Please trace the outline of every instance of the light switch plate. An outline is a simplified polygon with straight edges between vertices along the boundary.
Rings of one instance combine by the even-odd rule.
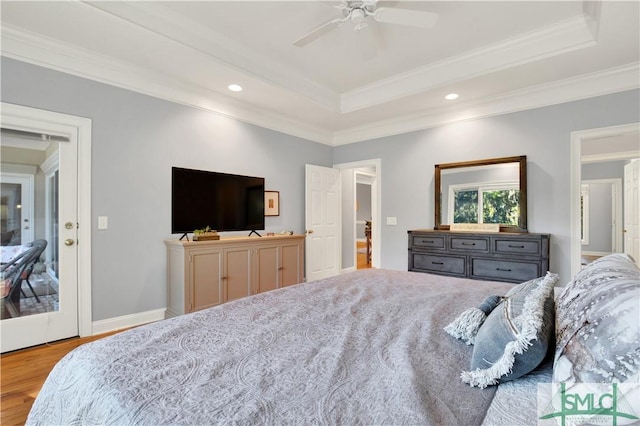
[[[99,216],[98,219],[98,229],[100,230],[104,230],[108,229],[108,217],[106,216]]]
[[[397,225],[397,217],[387,217],[386,220],[386,224],[389,225]]]

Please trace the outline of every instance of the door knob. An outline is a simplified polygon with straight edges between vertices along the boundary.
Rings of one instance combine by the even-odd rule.
[[[72,246],[73,245],[75,241],[72,239],[66,239],[65,241],[65,245],[70,246]]]
[[[312,234],[314,232],[311,228],[310,230],[306,230],[305,233],[308,234]]]

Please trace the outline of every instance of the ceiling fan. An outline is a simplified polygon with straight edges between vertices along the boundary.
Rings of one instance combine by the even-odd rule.
[[[356,24],[355,30],[358,31],[367,27],[367,19],[371,17],[378,22],[424,28],[432,28],[437,22],[438,18],[438,14],[424,11],[404,9],[392,7],[377,7],[377,0],[357,0],[355,1],[343,0],[341,4],[333,7],[342,10],[343,17],[333,19],[319,26],[293,43],[295,46],[302,47],[310,43],[325,34],[338,27],[342,24],[349,21]]]

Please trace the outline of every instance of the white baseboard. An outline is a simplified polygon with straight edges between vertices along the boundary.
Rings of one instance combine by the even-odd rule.
[[[342,274],[354,271],[358,268],[355,267],[348,267],[350,268],[345,268],[341,269],[340,273]]]
[[[92,335],[96,335],[145,324],[165,319],[165,314],[166,308],[154,310],[133,314],[102,320],[96,321],[92,323]]]

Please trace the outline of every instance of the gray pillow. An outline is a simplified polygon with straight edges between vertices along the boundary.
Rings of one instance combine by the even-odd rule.
[[[503,297],[501,303],[489,314],[476,335],[471,363],[471,371],[462,372],[461,377],[465,383],[482,388],[518,378],[535,369],[544,359],[550,345],[554,347],[554,304],[553,289],[558,280],[558,274],[547,273],[547,275],[515,286]]]

